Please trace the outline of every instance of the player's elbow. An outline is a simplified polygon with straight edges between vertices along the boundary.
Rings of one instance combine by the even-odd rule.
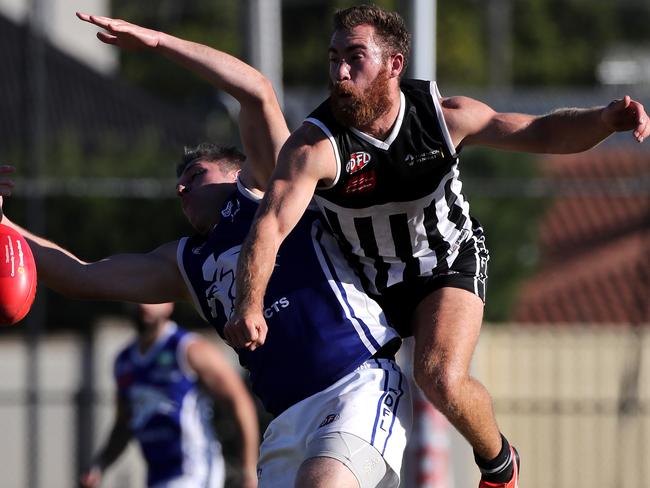
[[[277,104],[277,98],[272,84],[270,80],[260,73],[258,73],[255,79],[251,81],[250,85],[251,89],[242,100],[242,103],[246,103],[250,105],[254,105],[259,107],[263,107],[270,104]]]

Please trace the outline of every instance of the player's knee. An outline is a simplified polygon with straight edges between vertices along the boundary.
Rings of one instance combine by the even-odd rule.
[[[466,373],[460,373],[443,365],[438,365],[431,367],[417,368],[414,372],[414,377],[416,382],[420,388],[434,405],[439,409],[444,411],[451,407],[452,409],[458,398],[462,393],[463,385],[467,378]]]

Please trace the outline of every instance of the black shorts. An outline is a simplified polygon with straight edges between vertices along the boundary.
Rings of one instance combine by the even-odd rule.
[[[485,237],[481,226],[476,224],[472,230],[472,235],[460,246],[458,255],[450,267],[446,269],[429,276],[422,276],[392,286],[383,291],[382,295],[373,297],[380,305],[392,326],[397,329],[402,337],[412,336],[412,319],[416,308],[423,299],[434,291],[444,287],[460,288],[472,292],[485,302],[485,296],[487,280],[487,264],[489,260],[489,253],[485,244]]]

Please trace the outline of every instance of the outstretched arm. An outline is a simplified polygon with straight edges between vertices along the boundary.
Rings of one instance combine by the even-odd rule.
[[[53,242],[35,235],[12,222],[5,216],[2,223],[11,226],[26,238],[34,255],[40,281],[53,290],[69,298],[91,300],[125,301],[139,303],[158,303],[170,301],[190,301],[188,293],[176,262],[177,242],[169,242],[148,253],[138,254],[119,254],[108,257],[96,262],[87,262],[80,259],[72,253]]]
[[[538,153],[552,153],[559,154],[580,152],[593,147],[615,132],[631,131],[638,142],[642,142],[650,132],[648,117],[642,104],[627,96],[622,99],[613,101],[608,106],[585,109],[579,108],[560,109],[546,115],[538,116],[515,113],[499,113],[479,101],[465,97],[452,97],[442,101],[445,118],[453,141],[455,145],[479,145],[508,150]]]
[[[53,242],[34,234],[14,223],[2,213],[2,198],[10,195],[13,188],[13,182],[9,176],[15,171],[12,166],[0,165],[0,216],[2,224],[12,227],[24,236],[29,243],[36,262],[39,280],[47,286],[69,298],[98,300],[127,301],[139,303],[157,303],[171,301],[191,301],[190,297],[176,262],[177,242],[169,242],[147,254],[123,254],[111,256],[97,262],[91,263],[83,261],[67,250]]]
[[[0,165],[0,222],[5,223],[3,220],[3,198],[6,197],[11,196],[14,186],[14,182],[11,176],[15,171],[15,167],[8,165]]]
[[[289,135],[288,129],[270,81],[257,70],[231,55],[210,47],[182,39],[157,31],[145,28],[122,20],[99,16],[77,13],[80,19],[105,29],[97,33],[97,37],[103,42],[129,50],[138,50],[147,49],[155,51],[204,78],[217,88],[230,94],[240,103],[239,126],[244,151],[250,163],[245,165],[241,177],[249,188],[264,189],[274,167],[280,150]]]
[[[263,316],[263,298],[274,266],[277,253],[282,242],[302,216],[312,197],[319,180],[331,181],[336,175],[336,165],[332,148],[329,142],[317,128],[308,124],[298,129],[289,139],[281,151],[278,165],[273,175],[266,193],[257,212],[255,220],[242,247],[238,262],[236,287],[237,293],[234,313],[224,330],[225,337],[232,346],[237,348],[244,347],[253,350],[265,341],[267,326]]]
[[[118,398],[114,423],[108,438],[104,447],[100,449],[92,464],[80,477],[80,483],[83,488],[95,488],[100,485],[105,470],[113,464],[123,452],[128,445],[132,437],[129,425],[130,414],[128,404],[122,399]]]
[[[224,401],[230,406],[233,413],[241,435],[241,453],[243,481],[242,485],[246,488],[254,488],[257,483],[256,468],[260,438],[258,420],[254,403],[245,385],[237,373],[228,363],[225,358],[214,346],[204,339],[197,339],[188,346],[187,353],[188,364],[197,374],[203,384],[210,392],[217,401]]]

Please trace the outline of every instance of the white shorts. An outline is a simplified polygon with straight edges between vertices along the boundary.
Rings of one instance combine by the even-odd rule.
[[[289,408],[272,421],[264,434],[258,466],[258,488],[293,487],[298,469],[306,457],[307,447],[312,440],[326,433],[341,432],[352,434],[366,441],[380,452],[388,466],[393,472],[394,486],[398,486],[403,454],[412,423],[412,403],[409,382],[396,363],[388,359],[370,359],[330,387],[305,399]]]

